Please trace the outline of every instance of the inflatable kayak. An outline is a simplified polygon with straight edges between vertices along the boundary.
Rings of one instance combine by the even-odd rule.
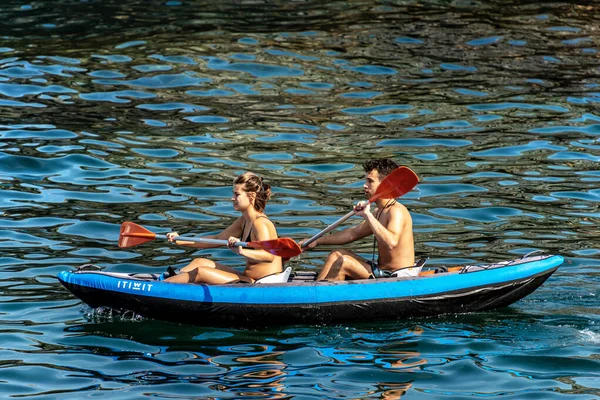
[[[167,283],[157,279],[160,274],[103,272],[85,265],[74,271],[63,271],[57,276],[61,283],[72,293],[93,308],[102,306],[132,311],[142,316],[181,323],[216,326],[266,326],[296,324],[331,324],[356,321],[392,320],[413,317],[483,311],[507,306],[530,294],[550,277],[565,260],[560,255],[528,255],[518,259],[485,265],[471,265],[449,268],[439,267],[434,270],[423,270],[417,277],[385,278],[336,282],[316,282],[314,272],[292,272],[287,282],[254,284],[240,283],[217,285]]]

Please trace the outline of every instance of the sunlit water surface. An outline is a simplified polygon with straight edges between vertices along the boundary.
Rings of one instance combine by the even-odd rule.
[[[339,2],[296,1],[262,5],[258,2],[124,1],[5,1],[0,6],[0,312],[0,397],[47,399],[218,398],[414,398],[451,399],[500,396],[511,399],[572,398],[591,399],[600,396],[600,345],[598,231],[600,192],[600,71],[597,28],[600,6],[592,2],[431,1]],[[87,262],[109,271],[160,271],[169,265],[181,266],[199,253],[156,242],[125,250],[117,247],[119,224],[128,219],[155,231],[205,234],[220,230],[236,217],[229,200],[233,176],[247,169],[263,175],[275,189],[267,210],[282,235],[300,239],[314,234],[346,213],[362,196],[362,161],[374,156],[390,156],[417,171],[423,183],[400,200],[413,212],[417,256],[429,257],[429,266],[505,260],[536,250],[566,256],[566,263],[535,293],[504,310],[470,315],[329,327],[295,326],[258,330],[231,330],[171,324],[86,307],[57,283],[56,273]],[[296,270],[317,270],[328,249],[318,249],[290,262]],[[241,260],[226,249],[199,252],[238,266]],[[351,248],[369,254],[372,243],[366,239]]]

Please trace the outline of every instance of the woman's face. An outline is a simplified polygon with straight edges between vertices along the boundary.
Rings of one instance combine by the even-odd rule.
[[[233,194],[231,199],[233,204],[233,208],[238,211],[242,211],[247,209],[249,207],[253,206],[253,197],[247,192],[243,190],[243,184],[233,185]]]

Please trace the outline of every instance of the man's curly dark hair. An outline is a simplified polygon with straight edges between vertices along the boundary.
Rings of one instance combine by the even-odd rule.
[[[388,158],[381,158],[379,159],[371,159],[364,162],[363,167],[365,172],[368,173],[374,170],[378,171],[379,178],[380,180],[384,178],[388,175],[394,170],[400,166],[393,160]]]

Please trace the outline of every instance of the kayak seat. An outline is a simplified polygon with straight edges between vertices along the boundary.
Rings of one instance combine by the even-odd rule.
[[[93,271],[100,271],[101,269],[102,268],[98,266],[93,264],[84,264],[77,267],[76,272]]]
[[[292,280],[293,281],[316,281],[317,276],[317,272],[313,271],[295,271],[291,274]]]
[[[271,274],[259,279],[254,282],[255,284],[272,283],[283,283],[288,282],[289,277],[291,273],[292,267],[287,267],[283,272],[279,273]]]
[[[435,268],[426,270],[420,272],[419,276],[426,276],[430,275],[446,273],[451,272],[458,272],[462,271],[464,267],[460,266],[456,267],[452,267],[440,266]]]
[[[420,273],[427,260],[426,258],[422,258],[417,261],[413,266],[408,267],[404,267],[391,272],[390,277],[398,278],[399,277],[410,277],[419,276]]]

